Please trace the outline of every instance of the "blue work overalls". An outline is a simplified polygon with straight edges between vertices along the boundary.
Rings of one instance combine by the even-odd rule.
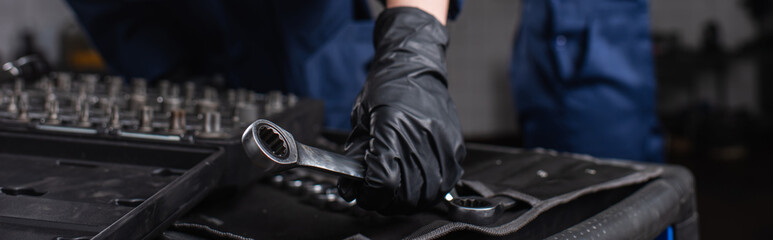
[[[525,147],[541,147],[588,154],[599,157],[617,158],[656,162],[662,162],[662,143],[655,111],[655,79],[646,0],[523,0],[522,23],[516,39],[511,66],[511,80]]]

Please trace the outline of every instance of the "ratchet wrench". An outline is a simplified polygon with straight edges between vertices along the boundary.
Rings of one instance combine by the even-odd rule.
[[[242,136],[242,143],[248,157],[254,164],[268,173],[276,173],[297,167],[311,168],[334,174],[338,176],[362,180],[364,177],[365,167],[363,162],[335,153],[306,145],[294,140],[292,134],[270,121],[263,119],[258,119],[247,128]],[[451,220],[481,225],[487,225],[495,222],[504,211],[515,206],[516,200],[503,196],[497,196],[489,198],[470,196],[459,197],[453,189],[446,197],[449,208],[449,216]]]

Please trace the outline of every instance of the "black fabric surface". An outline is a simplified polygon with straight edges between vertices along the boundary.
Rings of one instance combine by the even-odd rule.
[[[657,176],[659,167],[648,167],[627,162],[599,160],[585,156],[563,154],[547,151],[524,151],[515,149],[468,145],[468,158],[464,165],[467,173],[462,177],[465,182],[479,182],[492,193],[517,192],[525,196],[533,195],[533,202],[521,201],[517,207],[504,213],[499,220],[488,226],[480,226],[448,221],[444,207],[440,205],[433,209],[409,216],[384,216],[374,213],[343,213],[320,209],[297,195],[264,182],[259,182],[236,194],[223,192],[215,194],[177,222],[205,224],[216,230],[258,239],[339,239],[349,237],[380,239],[413,238],[434,238],[444,236],[450,238],[487,238],[506,237],[543,238],[559,232],[588,218],[625,198],[645,184],[647,180]],[[535,172],[541,170],[548,173],[544,178]]]
[[[482,182],[494,192],[500,192],[510,189],[516,190],[533,196],[543,200],[593,185],[620,178],[635,172],[634,168],[603,164],[599,164],[588,161],[577,161],[578,157],[590,157],[579,155],[573,155],[547,154],[551,151],[525,151],[517,155],[517,161],[506,161],[513,157],[499,152],[491,152],[483,150],[473,150],[476,157],[484,159],[470,159],[471,163],[466,164],[464,180],[478,181]],[[539,177],[543,172],[545,177]]]

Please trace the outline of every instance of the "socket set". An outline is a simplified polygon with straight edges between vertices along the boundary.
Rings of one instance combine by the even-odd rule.
[[[3,167],[0,184],[0,219],[12,219],[6,222],[0,220],[0,234],[16,239],[151,239],[216,189],[241,189],[265,175],[247,159],[241,143],[241,135],[249,124],[259,118],[266,118],[282,124],[296,133],[298,138],[308,142],[316,141],[322,126],[324,106],[321,101],[275,92],[262,94],[243,89],[217,88],[191,81],[178,83],[164,80],[150,83],[143,79],[126,80],[118,76],[53,72],[34,79],[4,81],[0,86],[0,144],[0,163]],[[81,215],[72,212],[85,212],[89,214]]]
[[[144,79],[138,78],[132,79],[128,85],[122,77],[91,74],[76,74],[64,72],[57,72],[33,82],[28,86],[20,79],[0,86],[0,122],[5,127],[20,127],[38,131],[157,141],[194,142],[198,139],[230,139],[240,136],[245,126],[258,118],[267,118],[292,108],[300,102],[296,95],[285,95],[278,91],[261,94],[243,89],[233,89],[221,90],[208,86],[201,86],[193,82],[175,83],[165,80],[160,81],[151,88]]]

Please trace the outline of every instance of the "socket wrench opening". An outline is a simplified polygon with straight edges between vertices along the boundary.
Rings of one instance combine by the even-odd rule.
[[[289,154],[287,143],[287,140],[277,131],[272,127],[267,125],[263,125],[259,127],[258,132],[260,142],[270,153],[276,157],[281,158],[287,158]]]

